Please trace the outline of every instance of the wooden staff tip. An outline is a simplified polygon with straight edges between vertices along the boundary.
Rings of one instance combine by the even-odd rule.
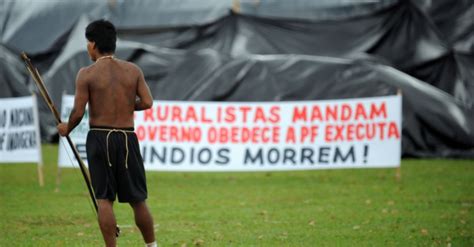
[[[26,53],[24,51],[22,52],[21,53],[21,57],[25,60],[29,60],[29,59]]]

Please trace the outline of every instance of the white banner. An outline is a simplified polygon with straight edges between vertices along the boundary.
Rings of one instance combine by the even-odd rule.
[[[382,97],[336,100],[285,102],[211,102],[155,101],[152,109],[135,113],[135,131],[139,139],[146,170],[171,171],[263,171],[354,168],[396,167],[400,165],[401,149],[401,96]],[[88,128],[87,117],[71,135],[81,153],[85,158],[85,140]],[[73,99],[69,96],[63,100],[63,112],[69,114]],[[66,161],[60,150],[60,164],[65,165],[71,162]]]
[[[39,122],[37,108],[37,101],[35,96],[25,96],[27,97],[4,98],[0,98],[0,163],[9,163],[32,162],[36,163],[41,162],[41,141],[39,137]]]
[[[86,110],[83,118],[80,123],[76,127],[70,134],[70,137],[83,161],[87,166],[86,142],[87,134],[89,130],[89,123],[88,110]],[[58,159],[58,163],[60,167],[71,167],[80,168],[69,145],[65,137],[60,137],[59,149],[58,153],[59,155]],[[63,95],[62,99],[61,110],[61,121],[67,122],[71,111],[74,104],[74,95]]]

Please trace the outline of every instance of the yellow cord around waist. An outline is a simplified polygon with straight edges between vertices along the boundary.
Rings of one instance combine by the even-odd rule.
[[[89,130],[99,131],[103,131],[107,132],[106,141],[107,163],[108,161],[109,166],[112,167],[112,165],[110,161],[109,152],[109,138],[110,134],[115,132],[122,133],[124,134],[125,138],[126,155],[125,156],[125,166],[127,170],[128,168],[128,156],[129,152],[128,145],[128,137],[127,133],[133,133],[135,132],[130,130],[114,129],[96,128],[92,128]]]

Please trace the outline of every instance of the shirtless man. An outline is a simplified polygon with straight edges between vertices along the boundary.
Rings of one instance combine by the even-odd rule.
[[[67,123],[62,123],[57,126],[58,131],[61,136],[66,136],[79,124],[84,114],[86,104],[89,103],[90,129],[87,138],[86,148],[92,184],[98,205],[98,219],[100,227],[106,246],[116,246],[116,221],[113,211],[113,203],[118,195],[118,202],[128,202],[133,209],[136,223],[141,232],[147,246],[156,246],[154,231],[153,219],[145,201],[147,197],[147,192],[144,167],[137,138],[133,131],[134,123],[134,112],[151,108],[153,101],[151,94],[140,68],[132,63],[120,60],[113,57],[116,45],[116,30],[112,23],[104,20],[99,20],[91,23],[86,27],[87,49],[90,57],[95,63],[82,69],[77,73],[74,106]]]

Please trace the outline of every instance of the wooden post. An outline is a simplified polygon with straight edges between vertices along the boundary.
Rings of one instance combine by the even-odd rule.
[[[110,8],[115,8],[117,5],[117,0],[109,0],[107,1]]]
[[[401,179],[401,164],[400,166],[396,168],[396,172],[395,176],[397,181],[400,181]]]
[[[240,13],[240,0],[233,0],[232,9],[233,12],[236,13]]]
[[[38,175],[39,183],[40,187],[43,187],[44,185],[44,181],[43,166],[44,166],[43,164],[42,155],[40,155],[40,162],[38,164]],[[41,148],[39,148],[40,150],[41,153]]]
[[[401,179],[401,161],[400,164],[396,169],[396,173],[395,176],[397,181],[400,181]],[[401,97],[402,97],[402,90],[400,89],[397,90],[397,95]],[[399,127],[402,129],[402,126]],[[402,138],[401,136],[400,138]]]
[[[35,124],[36,130],[36,137],[38,144],[38,152],[39,159],[37,168],[38,172],[38,179],[40,187],[43,187],[44,185],[43,163],[42,149],[41,144],[41,139],[40,132],[39,119],[38,108],[37,97],[35,93],[32,94],[33,100],[33,111]]]
[[[59,192],[59,188],[61,183],[61,169],[58,163],[57,168],[56,184],[56,187],[54,191],[57,192]]]

